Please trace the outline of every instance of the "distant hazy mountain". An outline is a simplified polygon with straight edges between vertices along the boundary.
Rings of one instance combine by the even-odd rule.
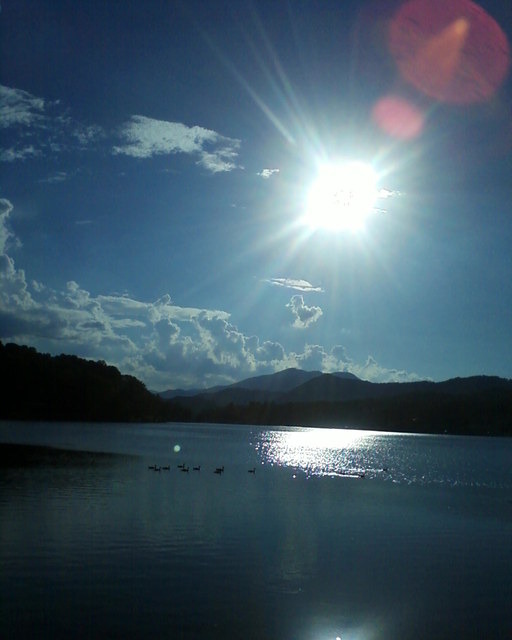
[[[189,389],[185,390],[181,389],[171,389],[158,393],[157,395],[166,400],[169,400],[178,397],[192,397],[208,393],[213,393],[221,390],[227,387],[223,386],[217,386],[212,388],[204,389]]]
[[[306,371],[296,368],[289,368],[276,373],[249,378],[233,384],[229,386],[230,389],[241,388],[263,391],[280,392],[286,392],[310,380],[322,375],[321,371]]]
[[[318,371],[306,371],[295,368],[289,368],[273,374],[263,375],[249,378],[230,385],[199,390],[168,390],[158,394],[165,399],[178,398],[182,399],[192,397],[221,406],[231,403],[238,404],[247,404],[251,402],[279,402],[283,395],[309,382],[325,375]],[[359,380],[353,374],[346,372],[338,372],[331,375],[338,379]]]

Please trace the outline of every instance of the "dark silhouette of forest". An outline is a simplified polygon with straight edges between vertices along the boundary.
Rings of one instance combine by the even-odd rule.
[[[325,374],[307,383],[300,393],[293,389],[291,402],[283,395],[279,401],[271,392],[261,400],[253,401],[238,390],[240,401],[226,401],[226,391],[165,399],[151,392],[135,377],[121,374],[116,368],[101,361],[95,362],[68,355],[51,356],[39,353],[32,347],[0,343],[0,361],[1,387],[0,419],[31,420],[126,422],[162,422],[166,421],[226,423],[254,425],[292,425],[357,428],[383,431],[472,435],[512,436],[512,381],[494,377],[479,376],[434,383],[371,384],[357,379],[336,380]],[[342,400],[321,400],[322,392],[341,398],[344,389],[353,393]],[[318,397],[311,392],[313,385]],[[244,385],[244,380],[233,387]],[[256,380],[249,379],[248,386]]]
[[[246,405],[211,406],[202,408],[193,418],[197,422],[277,425],[351,428],[393,432],[435,434],[504,436],[512,436],[512,391],[495,390],[464,396],[454,396],[432,393],[405,394],[387,398],[374,398],[337,402],[322,402],[266,403],[252,402]]]
[[[189,411],[173,403],[168,402],[147,390],[144,384],[133,376],[123,375],[116,368],[101,361],[95,362],[68,355],[51,356],[37,352],[34,348],[12,344],[3,345],[0,341],[0,358],[1,392],[0,419],[29,420],[114,422],[147,422],[185,420],[189,417]]]

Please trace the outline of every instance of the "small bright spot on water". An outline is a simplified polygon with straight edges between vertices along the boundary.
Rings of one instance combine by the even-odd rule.
[[[177,445],[174,445],[173,449],[174,453],[179,453],[181,450],[181,448],[179,444],[175,444]]]

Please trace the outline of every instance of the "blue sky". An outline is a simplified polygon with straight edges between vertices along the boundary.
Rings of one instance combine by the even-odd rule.
[[[463,98],[461,85],[440,97],[414,79],[389,40],[404,3],[303,0],[276,2],[166,1],[128,2],[36,0],[3,0],[0,15],[0,340],[35,346],[39,351],[103,360],[142,380],[152,390],[223,384],[293,366],[326,371],[346,370],[371,381],[434,379],[483,374],[512,377],[512,85],[508,68],[484,96]],[[358,161],[371,166],[376,174],[375,204],[358,230],[316,227],[303,223],[309,195],[321,166]],[[490,23],[500,25],[505,42],[512,40],[512,9],[504,2],[482,2],[483,18],[467,0],[457,0],[456,6],[471,5],[469,15],[449,37],[464,38],[466,73],[476,84],[491,76],[498,63],[488,58],[476,70],[466,64],[482,55],[483,45],[470,51],[473,34],[483,39]],[[389,95],[419,114],[420,129],[406,135],[378,121],[377,108]],[[495,53],[508,61],[508,48]]]

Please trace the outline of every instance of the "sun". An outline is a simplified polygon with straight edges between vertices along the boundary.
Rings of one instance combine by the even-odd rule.
[[[369,214],[373,211],[378,194],[377,183],[377,176],[372,166],[363,162],[355,161],[338,164],[326,164],[319,167],[318,174],[307,195],[306,210],[302,222],[312,229],[322,229],[338,231],[358,231],[362,229]]]

